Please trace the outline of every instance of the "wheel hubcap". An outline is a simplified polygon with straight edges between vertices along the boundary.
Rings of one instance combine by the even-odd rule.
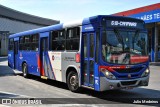
[[[23,75],[26,76],[26,66],[24,66]]]
[[[72,76],[70,79],[70,83],[72,86],[76,86],[76,76]]]

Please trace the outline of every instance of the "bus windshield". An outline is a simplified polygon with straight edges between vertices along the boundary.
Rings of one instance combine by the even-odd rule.
[[[147,33],[145,32],[141,32],[137,30],[138,31],[126,31],[114,29],[114,30],[103,31],[102,34],[102,58],[105,62],[119,64],[133,64],[142,63],[148,61],[147,43]]]

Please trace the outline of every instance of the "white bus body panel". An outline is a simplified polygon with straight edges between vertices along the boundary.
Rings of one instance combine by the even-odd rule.
[[[81,77],[80,74],[80,63],[76,63],[75,59],[76,60],[75,56],[76,58],[76,53],[78,52],[56,52],[50,51],[49,53],[48,51],[50,61],[51,63],[52,69],[54,73],[55,77],[56,80],[59,81],[66,82],[66,73],[68,68],[71,67],[75,69],[77,71],[79,78]],[[51,77],[50,79],[52,79]]]
[[[55,78],[57,81],[62,81],[62,70],[61,72],[62,66],[61,67],[62,63],[62,53],[60,52],[47,52],[49,53],[49,57],[51,64],[53,72],[54,72]]]

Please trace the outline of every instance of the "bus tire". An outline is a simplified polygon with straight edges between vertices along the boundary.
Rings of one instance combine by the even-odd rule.
[[[71,71],[71,73],[70,71],[67,77],[67,83],[69,90],[71,90],[73,92],[79,92],[80,91],[79,82],[78,75],[75,71]]]
[[[27,78],[28,77],[28,73],[27,64],[25,63],[24,62],[22,70],[23,74],[23,77]]]

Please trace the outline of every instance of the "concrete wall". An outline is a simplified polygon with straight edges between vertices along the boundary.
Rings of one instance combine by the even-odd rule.
[[[16,33],[24,31],[33,29],[37,28],[42,27],[42,25],[38,25],[30,23],[19,21],[11,19],[7,19],[7,18],[0,17],[0,31],[10,31],[10,33]]]
[[[0,35],[1,37],[1,45],[0,52],[0,56],[4,56],[7,55],[8,51],[8,35]]]
[[[0,46],[1,44],[0,52],[0,56],[4,56],[7,55],[8,51],[8,38],[9,34],[17,33],[20,32],[28,30],[35,29],[40,27],[44,27],[42,25],[38,25],[30,23],[20,21],[7,18],[1,17],[0,18],[0,39],[1,42]],[[2,32],[4,31],[9,31],[9,33],[1,33]]]

